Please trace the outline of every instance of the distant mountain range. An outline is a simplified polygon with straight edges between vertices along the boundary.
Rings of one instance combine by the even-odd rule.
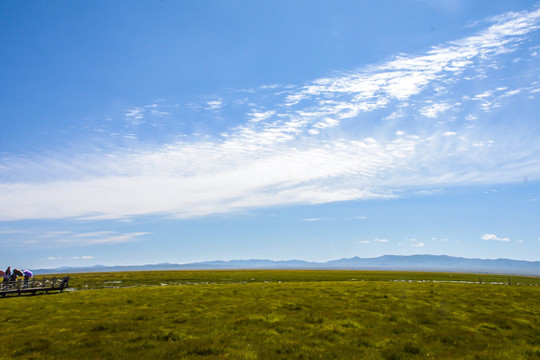
[[[506,259],[473,259],[440,255],[414,255],[408,256],[386,255],[381,257],[371,258],[361,258],[357,257],[347,258],[325,262],[310,262],[299,260],[277,261],[260,259],[198,262],[185,264],[176,264],[166,263],[146,265],[120,266],[110,266],[98,265],[87,267],[62,267],[51,269],[39,269],[33,270],[35,274],[95,272],[138,271],[167,270],[205,270],[260,269],[337,269],[380,270],[425,271],[450,272],[484,273],[533,275],[540,276],[540,261],[526,261]]]

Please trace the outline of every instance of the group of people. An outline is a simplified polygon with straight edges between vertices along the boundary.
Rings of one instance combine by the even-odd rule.
[[[11,267],[9,267],[4,271],[0,270],[0,276],[2,276],[3,280],[3,287],[7,287],[10,282],[14,282],[18,279],[19,275],[20,277],[24,277],[24,284],[27,288],[29,279],[33,277],[33,273],[29,270],[11,269]]]

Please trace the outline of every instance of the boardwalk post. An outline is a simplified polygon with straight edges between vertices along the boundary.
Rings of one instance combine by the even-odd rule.
[[[16,286],[17,290],[19,296],[20,294],[20,293],[22,281],[21,279],[18,279],[16,283]]]

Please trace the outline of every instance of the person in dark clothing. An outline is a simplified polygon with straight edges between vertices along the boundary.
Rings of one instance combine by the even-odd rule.
[[[14,282],[17,281],[17,277],[22,276],[24,276],[24,273],[19,269],[15,269],[12,271],[12,275],[11,275],[9,280]]]
[[[12,275],[11,271],[11,267],[8,267],[4,273],[3,278],[3,287],[6,287],[8,284],[9,280]]]

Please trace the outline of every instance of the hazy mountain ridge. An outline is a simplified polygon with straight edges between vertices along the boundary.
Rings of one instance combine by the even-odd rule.
[[[461,272],[486,273],[517,274],[526,275],[540,275],[540,261],[529,261],[506,259],[474,259],[448,256],[444,255],[386,255],[381,257],[371,258],[361,258],[357,257],[334,260],[326,262],[311,262],[299,260],[276,261],[264,259],[236,260],[223,261],[219,260],[184,264],[173,264],[169,263],[123,266],[110,266],[98,265],[86,267],[63,267],[51,269],[39,269],[33,270],[35,274],[70,273],[85,272],[145,271],[158,270],[216,270],[221,269],[225,270],[242,269],[347,269],[370,270],[399,270],[422,271]]]

